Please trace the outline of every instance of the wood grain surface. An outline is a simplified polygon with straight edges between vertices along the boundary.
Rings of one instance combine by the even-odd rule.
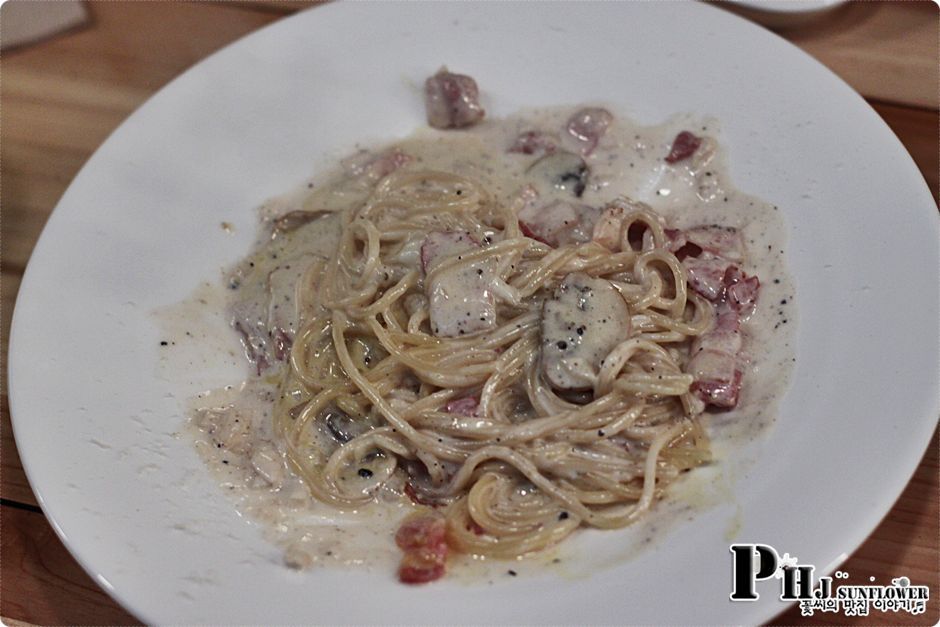
[[[233,2],[89,2],[92,19],[88,26],[5,53],[0,60],[0,188],[0,319],[0,376],[4,388],[0,400],[0,616],[6,624],[136,624],[137,620],[115,604],[73,560],[44,518],[20,464],[12,434],[6,391],[6,350],[12,312],[23,271],[46,220],[72,178],[98,146],[136,108],[164,84],[201,59],[239,37],[314,3],[279,1],[248,0]],[[938,188],[940,120],[937,110],[938,80],[938,8],[931,2],[852,2],[803,27],[779,32],[829,67],[865,97],[905,144],[936,196]],[[873,576],[882,584],[904,574],[917,584],[931,585],[931,601],[927,615],[872,613],[869,617],[847,618],[840,613],[801,617],[797,608],[786,609],[773,623],[800,625],[876,624],[935,625],[940,619],[940,527],[938,437],[936,433],[912,480],[882,523],[843,567],[857,584]]]

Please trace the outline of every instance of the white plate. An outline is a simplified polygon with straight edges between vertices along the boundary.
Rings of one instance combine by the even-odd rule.
[[[826,15],[845,4],[848,0],[727,0],[728,7],[746,17],[773,29],[782,29],[805,25]]]
[[[253,34],[187,72],[142,107],[94,155],[64,195],[37,245],[19,294],[10,349],[10,387],[16,439],[29,479],[51,523],[80,562],[110,594],[147,623],[416,622],[757,623],[785,608],[769,585],[755,604],[730,604],[729,525],[738,525],[738,540],[768,543],[822,569],[831,569],[857,547],[889,508],[919,461],[938,416],[938,218],[932,197],[909,156],[888,128],[857,94],[802,52],[744,20],[698,3],[352,3],[320,7]],[[789,264],[796,280],[800,315],[795,376],[776,427],[736,455],[728,502],[672,526],[655,546],[586,578],[524,577],[477,586],[449,580],[418,589],[399,586],[387,572],[332,571],[290,572],[255,527],[240,519],[185,440],[174,436],[182,422],[182,396],[232,379],[233,368],[207,364],[197,379],[174,382],[158,375],[160,333],[149,312],[177,300],[247,252],[256,228],[254,206],[302,181],[325,156],[348,151],[355,140],[401,136],[423,122],[418,83],[444,62],[479,79],[491,114],[507,114],[523,106],[609,100],[642,122],[655,123],[675,112],[697,112],[721,119],[734,181],[740,188],[779,204],[790,226]],[[610,555],[624,548],[630,530],[585,536],[584,546]],[[219,229],[221,220],[235,224],[234,236]]]
[[[824,11],[844,4],[848,0],[728,0],[730,3],[741,6],[757,10],[783,14],[812,13],[820,11]]]

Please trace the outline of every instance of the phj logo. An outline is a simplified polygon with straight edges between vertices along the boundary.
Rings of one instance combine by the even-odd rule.
[[[732,554],[732,585],[731,600],[741,602],[756,601],[760,596],[757,590],[757,582],[770,579],[780,579],[779,598],[784,601],[799,601],[802,615],[811,616],[815,611],[830,612],[844,612],[846,616],[867,616],[871,607],[881,611],[903,611],[913,614],[924,613],[929,596],[929,588],[925,586],[911,586],[908,577],[892,578],[890,586],[878,585],[847,585],[841,581],[834,586],[832,580],[847,580],[850,574],[841,571],[834,572],[834,577],[819,577],[817,582],[814,577],[815,566],[810,564],[800,564],[797,558],[786,553],[781,557],[773,547],[765,544],[734,544],[729,547]],[[869,577],[871,583],[875,577]]]

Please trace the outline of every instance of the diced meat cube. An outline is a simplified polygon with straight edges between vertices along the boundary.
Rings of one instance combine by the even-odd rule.
[[[690,288],[705,298],[711,301],[717,301],[723,295],[725,286],[724,279],[726,272],[733,265],[731,261],[713,255],[709,253],[703,253],[697,257],[688,257],[681,261],[687,273]]]
[[[736,407],[743,376],[740,366],[740,353],[742,346],[740,330],[741,320],[751,313],[756,303],[759,289],[759,280],[755,277],[749,277],[736,266],[732,265],[726,269],[722,279],[722,291],[716,307],[717,316],[713,327],[692,342],[691,357],[686,369],[688,373],[693,375],[694,381],[691,390],[706,404],[725,409]]]
[[[690,389],[706,404],[723,409],[731,409],[737,406],[743,378],[743,372],[735,366],[736,362],[735,358],[722,354],[707,351],[702,353],[700,364],[706,374],[692,372],[695,379]],[[709,360],[706,366],[705,358]]]
[[[440,337],[456,337],[493,328],[496,323],[495,296],[491,288],[496,275],[496,265],[494,260],[490,259],[445,269],[435,275],[425,287],[429,303],[430,324],[433,334]],[[480,244],[467,232],[433,232],[426,237],[421,248],[422,267],[426,273],[430,273],[443,261],[480,248]]]
[[[425,101],[428,124],[437,129],[460,128],[470,126],[483,119],[485,112],[479,102],[479,92],[476,82],[469,76],[449,72],[446,68],[441,68],[436,74],[428,78],[425,83]]]
[[[415,515],[405,520],[396,534],[396,543],[404,552],[398,573],[401,582],[411,584],[426,583],[440,578],[445,571],[448,548],[446,541],[446,522],[442,515],[433,513]]]
[[[428,583],[441,578],[445,573],[445,562],[434,558],[429,559],[426,555],[420,552],[410,551],[404,554],[400,563],[398,573],[399,579],[402,583],[413,584],[419,584]]]
[[[669,154],[663,159],[668,163],[673,164],[688,158],[692,156],[702,143],[702,139],[688,131],[683,131],[677,134],[674,140]]]
[[[711,329],[694,340],[691,349],[691,357],[686,368],[687,372],[693,376],[694,381],[691,389],[705,404],[723,408],[733,408],[737,403],[742,377],[738,356],[742,346],[742,339],[740,333],[740,322],[737,311],[726,303],[720,303],[718,307],[716,321]]]
[[[439,551],[441,545],[445,543],[446,525],[443,517],[432,513],[428,513],[407,518],[401,525],[396,533],[395,540],[397,545],[403,550],[409,550],[429,548],[429,549]]]
[[[575,112],[569,119],[566,126],[568,133],[574,137],[582,143],[582,153],[588,155],[594,150],[612,122],[613,118],[612,114],[604,108],[588,107]]]
[[[530,130],[522,133],[516,138],[508,150],[508,152],[530,155],[542,156],[553,153],[557,150],[558,138],[541,131]]]
[[[571,203],[560,199],[545,205],[527,204],[518,214],[520,229],[525,235],[554,247],[590,241],[598,214],[598,210],[586,205]]]
[[[554,388],[568,390],[582,390],[592,387],[596,379],[600,363],[614,347],[631,335],[631,321],[627,304],[613,285],[605,279],[594,278],[582,273],[573,273],[566,276],[551,299],[544,303],[542,315],[541,369],[546,379]]]
[[[759,279],[755,276],[749,277],[735,266],[731,266],[726,272],[724,279],[727,302],[737,311],[740,316],[745,317],[751,313],[756,305],[760,286]]]

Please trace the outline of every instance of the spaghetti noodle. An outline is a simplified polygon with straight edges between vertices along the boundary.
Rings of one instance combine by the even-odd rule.
[[[707,440],[697,418],[703,406],[692,394],[693,375],[684,372],[692,339],[709,329],[714,319],[713,305],[687,287],[686,270],[668,247],[660,217],[645,207],[623,217],[621,251],[615,254],[592,241],[556,249],[521,234],[516,206],[496,202],[479,182],[452,173],[404,168],[384,178],[364,204],[342,215],[341,239],[333,257],[310,267],[297,288],[297,301],[318,304],[300,313],[300,324],[282,380],[274,424],[291,464],[317,499],[343,508],[371,500],[377,489],[406,467],[411,493],[422,501],[446,506],[448,543],[460,552],[510,558],[557,543],[582,524],[599,528],[623,527],[644,513],[672,479],[709,459]],[[552,388],[540,373],[541,316],[544,306],[571,272],[611,282],[628,306],[631,330],[604,359],[591,389],[569,394]],[[492,288],[499,296],[493,328],[465,336],[439,337],[431,329],[427,287],[445,272],[481,272],[486,263],[493,269]],[[483,244],[471,252],[451,256],[424,272],[411,249],[434,232],[460,232]],[[340,413],[364,425],[361,433],[330,450],[318,445],[311,425]],[[446,409],[458,399],[472,399],[473,411],[464,416]],[[627,239],[640,228],[648,235],[639,247]]]
[[[791,363],[784,327],[792,294],[783,265],[779,218],[772,206],[730,188],[714,140],[683,130],[707,125],[679,118],[660,127],[639,127],[599,109],[559,109],[480,123],[468,130],[420,133],[391,147],[362,151],[343,161],[341,169],[261,208],[266,224],[259,247],[228,274],[229,315],[257,372],[240,388],[210,394],[196,411],[197,445],[248,514],[268,522],[288,565],[300,568],[322,561],[381,563],[395,555],[387,520],[400,520],[395,542],[404,551],[398,576],[411,584],[442,576],[449,552],[506,559],[536,553],[583,527],[617,529],[641,519],[683,473],[712,460],[710,436],[722,440],[759,429]],[[749,263],[743,243],[766,253]],[[718,419],[711,410],[738,407],[742,409]],[[764,287],[744,269],[772,280]],[[767,304],[755,309],[759,288]]]

